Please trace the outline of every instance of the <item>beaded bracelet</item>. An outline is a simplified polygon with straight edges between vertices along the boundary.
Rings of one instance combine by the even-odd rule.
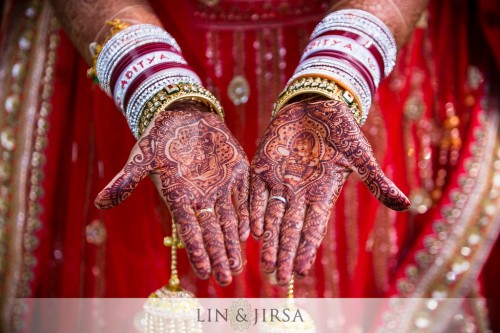
[[[186,99],[190,99],[202,102],[210,108],[210,111],[216,113],[223,121],[224,117],[224,111],[218,100],[206,89],[200,85],[189,83],[178,83],[176,84],[169,84],[157,93],[147,102],[142,111],[138,127],[138,136],[141,136],[144,131],[155,116],[166,109],[175,102]]]
[[[356,97],[359,106],[362,111],[363,116],[360,125],[361,125],[366,121],[372,101],[372,96],[371,91],[367,83],[354,67],[350,66],[349,63],[343,62],[336,58],[330,57],[330,59],[324,59],[320,62],[305,62],[300,65],[288,83],[289,84],[298,79],[306,77],[321,77],[335,82],[343,88],[349,91],[352,95]]]
[[[286,87],[279,96],[278,100],[274,105],[272,116],[274,118],[286,103],[294,97],[303,94],[311,93],[321,95],[331,99],[343,102],[348,106],[359,126],[361,126],[363,117],[362,111],[356,98],[350,91],[342,87],[334,81],[319,77],[309,77],[296,80]]]

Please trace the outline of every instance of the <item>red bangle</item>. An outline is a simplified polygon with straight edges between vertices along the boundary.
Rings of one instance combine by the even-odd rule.
[[[140,73],[132,82],[126,92],[123,105],[126,107],[131,96],[141,83],[149,77],[159,71],[171,68],[182,68],[191,70],[191,68],[187,65],[182,64],[178,63],[169,62],[167,63],[163,63],[157,64]]]
[[[372,97],[375,93],[376,89],[373,77],[370,73],[366,68],[362,62],[348,54],[339,51],[329,50],[323,50],[312,54],[303,60],[310,59],[317,57],[331,57],[337,59],[343,60],[349,63],[352,67],[358,71],[368,84]]]
[[[157,42],[155,43],[151,43],[139,46],[124,56],[115,67],[112,73],[110,83],[110,87],[112,92],[113,92],[119,76],[123,70],[129,66],[134,60],[148,53],[160,51],[172,52],[181,55],[177,50],[170,45],[166,43],[161,43]]]
[[[370,51],[376,60],[379,66],[381,81],[385,77],[384,64],[383,58],[381,54],[377,48],[373,45],[373,41],[355,33],[337,30],[333,30],[324,33],[316,37],[315,39],[319,37],[332,35],[333,36],[343,36],[352,39],[363,46]]]

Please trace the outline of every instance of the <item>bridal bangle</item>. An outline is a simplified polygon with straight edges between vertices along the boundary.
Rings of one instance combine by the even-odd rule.
[[[97,66],[97,60],[100,53],[104,44],[110,40],[115,34],[127,28],[128,24],[120,21],[120,20],[116,18],[110,21],[106,21],[106,24],[111,25],[110,34],[101,45],[95,42],[90,44],[89,48],[92,55],[92,62],[93,66],[87,70],[87,77],[94,79],[94,81],[98,82],[96,66]]]
[[[187,99],[191,99],[199,101],[203,103],[209,107],[211,112],[216,113],[223,121],[224,117],[223,109],[217,99],[206,89],[200,85],[188,83],[179,83],[177,84],[169,84],[153,96],[146,104],[143,110],[142,110],[138,128],[138,134],[140,137],[155,115],[165,110],[176,101]]]
[[[390,30],[382,21],[372,14],[366,11],[353,9],[346,9],[333,12],[326,16],[316,27],[313,32],[299,64],[275,106],[274,115],[293,97],[305,93],[315,93],[347,103],[360,127],[366,121],[373,98],[382,79],[390,74],[395,63],[397,49],[394,38]]]
[[[107,23],[112,26],[111,34],[103,45],[92,43],[90,48],[95,49],[93,68],[89,70],[89,74],[96,77],[101,88],[108,96],[112,97],[116,105],[126,117],[129,127],[136,138],[140,136],[154,116],[176,101],[183,99],[194,99],[202,102],[223,119],[224,115],[222,108],[214,96],[206,89],[202,87],[201,79],[196,74],[183,57],[180,47],[172,36],[162,28],[151,24],[141,24],[129,26],[116,19]]]
[[[333,100],[341,101],[347,105],[351,111],[357,123],[361,124],[363,117],[363,115],[359,102],[351,92],[334,81],[319,77],[309,77],[305,78],[300,78],[293,81],[288,85],[280,95],[277,102],[275,103],[272,116],[275,117],[283,106],[294,97],[303,94],[309,94],[307,93],[318,94],[327,97]]]

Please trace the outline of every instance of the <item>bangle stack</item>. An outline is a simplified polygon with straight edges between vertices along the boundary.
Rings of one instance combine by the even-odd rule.
[[[272,116],[275,117],[283,106],[294,97],[299,95],[308,93],[319,94],[328,98],[346,103],[358,124],[361,122],[362,114],[359,102],[349,91],[340,86],[334,81],[319,77],[308,77],[306,78],[297,79],[287,86],[280,95],[277,102],[275,103]]]
[[[373,97],[379,84],[383,78],[390,74],[395,63],[397,49],[393,35],[385,24],[375,16],[365,11],[349,9],[334,12],[326,16],[318,25],[313,32],[299,64],[284,91],[288,91],[289,87],[298,83],[298,79],[310,77],[330,81],[354,98],[356,106],[353,110],[350,104],[350,109],[360,113],[354,116],[360,126],[366,121]],[[326,96],[323,92],[314,87],[315,92]],[[311,86],[307,89],[298,89],[305,92],[311,92]],[[281,107],[285,104],[278,101],[275,106]]]
[[[146,104],[141,113],[141,116],[138,127],[138,134],[140,137],[155,115],[165,110],[175,102],[187,98],[196,100],[201,102],[210,108],[210,111],[217,114],[222,118],[224,118],[223,110],[217,99],[206,89],[200,85],[188,83],[180,83],[176,84],[170,84],[165,87],[154,95]]]
[[[133,25],[129,27],[115,19],[112,23],[111,36],[102,46],[98,46],[93,69],[89,70],[90,74],[96,77],[102,90],[112,97],[116,105],[126,117],[129,126],[136,139],[143,133],[139,128],[152,119],[141,115],[146,108],[148,101],[152,100],[158,93],[170,91],[167,87],[181,87],[182,94],[176,94],[176,100],[185,98],[197,99],[210,104],[210,109],[223,117],[223,111],[215,98],[201,86],[201,80],[190,67],[183,57],[179,46],[173,37],[160,27],[148,24]],[[165,110],[167,106],[163,106],[160,110]]]

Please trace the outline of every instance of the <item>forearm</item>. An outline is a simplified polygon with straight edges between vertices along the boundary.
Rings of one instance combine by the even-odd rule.
[[[332,6],[331,11],[343,9],[359,9],[367,11],[378,17],[380,19],[386,24],[393,34],[398,48],[400,48],[404,44],[411,34],[420,17],[427,6],[429,0],[414,0],[410,1],[406,0],[384,0],[380,1],[366,0],[340,0]]]
[[[147,23],[161,26],[161,23],[146,0],[96,0],[92,1],[70,0],[50,0],[59,21],[77,49],[90,65],[92,60],[92,56],[89,50],[89,44],[93,42],[102,43],[109,34],[109,27],[107,27],[105,22],[116,18],[129,23]]]
[[[116,106],[125,116],[133,134],[138,138],[157,114],[171,108],[178,101],[190,100],[190,107],[202,111],[213,111],[223,118],[223,110],[216,98],[202,86],[201,80],[183,57],[181,49],[173,37],[162,28],[162,24],[146,0],[88,0],[84,5],[78,0],[51,0],[57,16],[75,46],[86,60],[94,66],[86,74],[97,80],[102,90],[114,100]],[[102,45],[91,51],[88,45],[95,42]],[[122,22],[106,23],[117,19]]]

